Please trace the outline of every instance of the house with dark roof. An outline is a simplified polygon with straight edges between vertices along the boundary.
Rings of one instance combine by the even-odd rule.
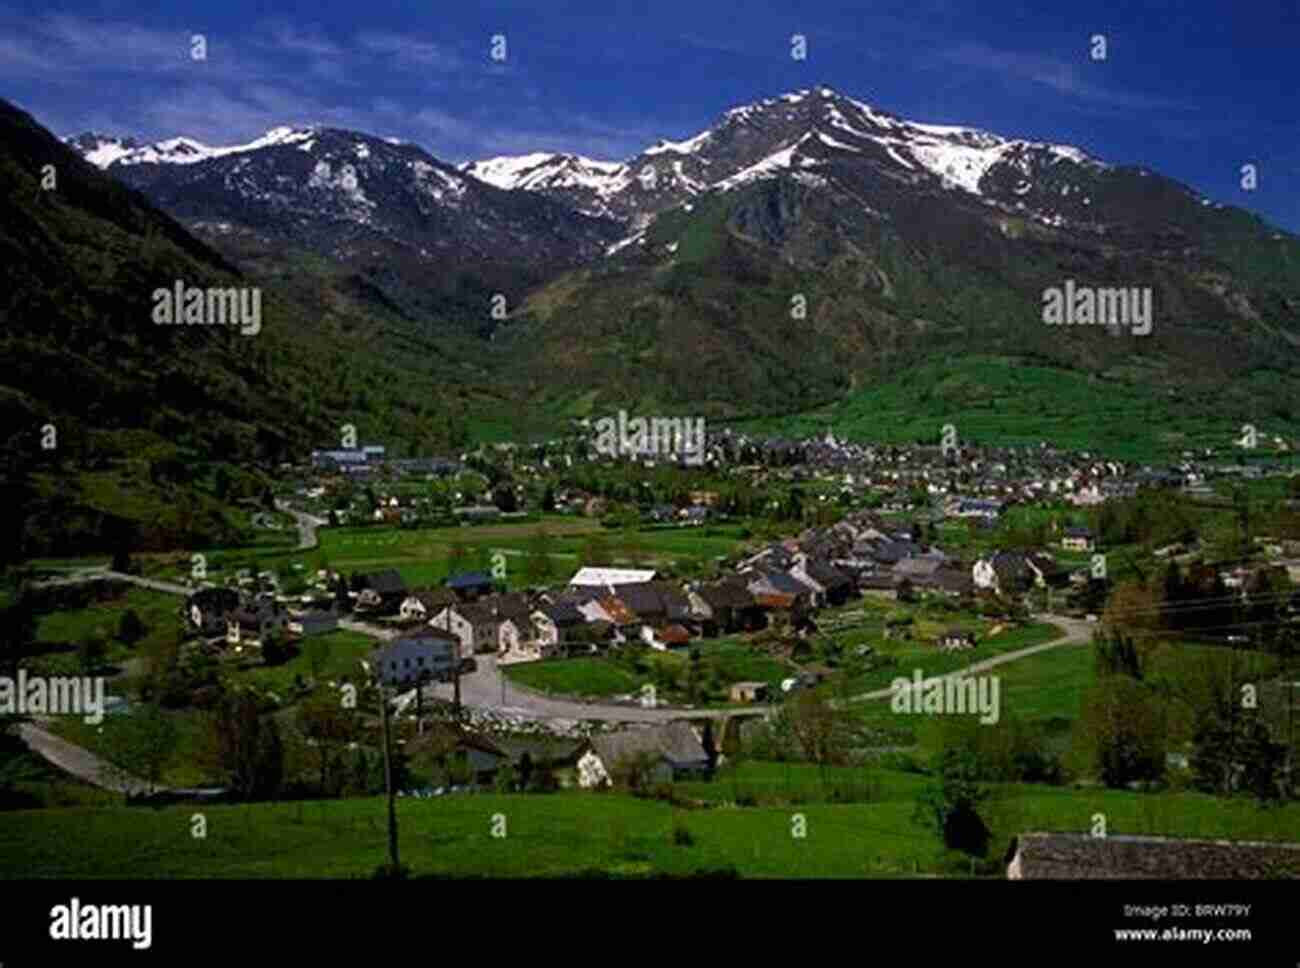
[[[586,624],[587,618],[576,604],[570,601],[556,601],[536,609],[530,615],[534,640],[542,656],[550,656],[562,654],[564,650],[563,644],[571,635],[574,630]]]
[[[666,724],[646,727],[631,727],[617,732],[597,735],[590,739],[590,748],[578,761],[579,786],[590,788],[609,785],[620,769],[640,760],[647,766],[645,781],[652,784],[683,779],[706,777],[711,774],[713,762],[690,724],[683,720]]]
[[[411,592],[403,601],[399,609],[402,618],[411,621],[426,621],[448,606],[454,604],[459,600],[453,591],[446,588],[424,589]]]
[[[371,611],[381,614],[396,614],[407,596],[407,588],[398,571],[392,568],[358,576],[356,583],[358,594],[356,602],[357,609]]]
[[[430,619],[428,625],[446,631],[458,640],[464,655],[498,651],[500,622],[491,608],[480,602],[459,602],[444,608]]]
[[[214,586],[200,589],[188,597],[185,610],[187,626],[191,631],[207,636],[224,635],[227,630],[227,616],[241,606],[241,596],[235,589],[225,587]]]
[[[823,591],[824,600],[827,605],[836,606],[844,604],[854,593],[855,585],[852,577],[823,559],[811,557],[802,565],[801,574],[816,582]]]
[[[283,606],[271,599],[262,598],[227,615],[227,627],[226,642],[237,647],[248,646],[260,646],[264,640],[275,633],[287,630],[289,616]]]
[[[803,610],[811,607],[814,595],[812,588],[786,573],[778,571],[750,571],[741,576],[747,581],[747,587],[761,606],[766,601],[768,608],[776,607]],[[777,597],[788,600],[788,604],[773,605]]]
[[[459,643],[449,635],[428,631],[415,636],[399,638],[374,651],[370,659],[372,673],[380,677],[386,685],[402,687],[412,685],[424,678],[435,680],[450,676],[454,662],[458,661]]]
[[[655,624],[666,621],[668,617],[667,608],[653,581],[642,583],[626,583],[614,587],[613,596],[629,610],[635,614],[640,621],[649,624]]]
[[[1076,526],[1066,527],[1061,543],[1063,549],[1074,551],[1089,552],[1095,549],[1095,541],[1091,530],[1086,527]]]
[[[697,608],[703,633],[708,636],[760,629],[767,623],[762,609],[758,607],[752,594],[741,580],[732,579],[700,584],[693,593],[703,608]]]
[[[455,758],[465,765],[478,785],[493,785],[500,770],[508,765],[513,771],[516,789],[551,788],[572,785],[580,756],[589,749],[589,742],[583,739],[563,739],[543,737],[513,737],[474,732],[458,737]]]
[[[479,571],[454,574],[444,581],[445,586],[456,594],[461,601],[472,601],[495,590],[494,581],[490,573]]]
[[[1034,833],[1024,833],[1012,841],[1007,856],[1007,879],[1055,880],[1114,879],[1130,880],[1143,879],[1168,880],[1199,879],[1226,880],[1282,879],[1300,877],[1300,843],[1181,839],[1164,837],[1121,835],[1095,837],[1081,833]]]
[[[532,639],[532,623],[531,618],[532,608],[527,595],[521,592],[515,592],[490,596],[479,602],[491,609],[498,625],[498,651],[503,652],[517,650]]]
[[[660,580],[650,583],[662,603],[666,618],[669,622],[681,624],[689,624],[694,622],[695,616],[689,598],[680,586],[672,582]]]
[[[328,633],[338,629],[338,616],[336,611],[330,610],[310,610],[291,618],[287,625],[288,630],[304,637],[308,637]]]

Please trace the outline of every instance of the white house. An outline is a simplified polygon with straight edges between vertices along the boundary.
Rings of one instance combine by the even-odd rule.
[[[554,621],[541,609],[532,611],[531,616],[535,639],[540,647],[544,649],[556,646],[559,640],[559,631]]]
[[[489,608],[473,604],[458,604],[445,607],[430,619],[429,625],[448,632],[459,640],[463,654],[471,654],[476,652],[495,651],[499,649],[499,622]]]

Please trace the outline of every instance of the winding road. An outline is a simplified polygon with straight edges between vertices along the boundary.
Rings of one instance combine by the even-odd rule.
[[[542,694],[505,680],[493,656],[477,656],[477,670],[461,677],[461,696],[463,705],[490,708],[497,712],[529,719],[599,720],[610,722],[660,723],[683,719],[709,719],[736,712],[748,715],[768,714],[780,707],[773,705],[753,705],[723,709],[692,710],[675,707],[652,709],[606,703],[590,703]],[[1003,653],[939,678],[958,678],[983,672],[1007,663],[1064,646],[1089,644],[1096,624],[1055,615],[1034,615],[1035,621],[1048,622],[1064,629],[1064,634],[1050,641]],[[850,698],[847,702],[854,703],[887,699],[893,695],[892,689],[888,687]],[[426,694],[447,700],[453,696],[451,684],[436,684],[426,687]]]
[[[120,793],[132,795],[147,792],[160,792],[163,788],[126,773],[85,748],[69,742],[44,729],[35,722],[26,722],[17,726],[19,735],[30,749],[66,772],[98,787]]]
[[[297,524],[299,535],[299,544],[296,550],[302,551],[316,548],[320,542],[316,533],[316,529],[329,523],[326,520],[292,508],[284,500],[277,500],[276,504],[279,510],[290,514],[294,517]]]

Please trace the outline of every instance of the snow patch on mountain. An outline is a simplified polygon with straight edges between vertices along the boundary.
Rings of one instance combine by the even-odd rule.
[[[467,189],[467,185],[464,180],[451,175],[433,165],[421,160],[415,160],[409,163],[414,175],[415,180],[420,189],[438,202],[456,202],[463,197]]]
[[[575,206],[580,213],[596,216],[609,214],[605,201],[628,187],[633,179],[626,163],[599,160],[568,153],[537,152],[519,156],[503,156],[465,163],[458,166],[459,171],[486,183],[505,190],[566,190],[574,193]]]
[[[85,160],[99,168],[103,169],[137,149],[138,145],[131,139],[120,139],[88,134],[78,138],[70,137],[63,140],[79,150]]]
[[[818,132],[818,137],[821,142],[829,147],[838,149],[861,153],[861,149],[855,147],[838,141],[823,133]]]
[[[795,143],[762,159],[758,162],[715,184],[713,188],[724,192],[756,180],[773,177],[791,168],[795,154],[804,141],[811,137],[811,131],[800,137]]]
[[[696,152],[709,140],[713,132],[707,129],[694,136],[683,141],[677,142],[662,139],[652,146],[644,150],[643,154],[651,155],[669,152],[674,152],[682,154],[692,154]]]
[[[179,137],[163,140],[141,147],[133,147],[124,151],[121,146],[132,142],[106,142],[90,152],[83,151],[84,158],[102,169],[115,165],[160,164],[195,164],[213,158],[239,153],[249,152],[272,146],[293,144],[311,140],[315,135],[315,129],[297,129],[285,126],[268,130],[265,134],[249,143],[230,146],[210,146],[191,138]]]
[[[636,243],[644,244],[645,231],[639,231],[613,244],[606,248],[605,253],[607,257],[615,254],[630,245]]]

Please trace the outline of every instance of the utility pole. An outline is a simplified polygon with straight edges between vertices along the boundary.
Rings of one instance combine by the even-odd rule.
[[[453,712],[455,721],[458,727],[462,720],[461,692],[460,683],[460,640],[456,638],[452,650],[453,660],[452,664],[453,690]]]
[[[375,678],[378,689],[383,740],[383,752],[387,806],[388,841],[390,870],[395,874],[400,868],[398,848],[398,832],[392,769],[391,734],[386,694],[381,670]],[[362,660],[362,665],[368,675],[370,671],[369,664]]]

